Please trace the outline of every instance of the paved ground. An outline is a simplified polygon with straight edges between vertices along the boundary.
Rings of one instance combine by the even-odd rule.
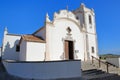
[[[106,65],[102,63],[101,62],[101,67],[99,68],[98,64],[99,66],[98,61],[94,61],[94,64],[92,64],[92,61],[85,61],[87,62],[82,62],[82,69],[84,70],[95,69],[99,69],[106,72],[107,70]],[[109,65],[109,66],[108,70],[109,68],[109,73],[114,73],[120,75],[120,68],[112,67],[114,66]]]
[[[94,64],[92,64],[92,61],[85,61],[87,62],[82,62],[82,69],[83,73],[82,71],[82,77],[86,80],[120,80],[120,68],[112,67],[114,66],[109,66],[109,73],[105,72],[108,71],[106,69],[106,65],[102,63],[101,62],[101,66],[99,69],[98,62],[99,61],[94,61]]]

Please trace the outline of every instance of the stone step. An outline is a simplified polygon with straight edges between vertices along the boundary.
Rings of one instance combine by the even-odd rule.
[[[91,72],[84,73],[83,71],[83,75],[92,75],[90,76],[95,75],[103,74],[106,73],[100,70]]]
[[[102,70],[93,69],[88,70],[82,71],[84,75],[85,74],[95,73]]]
[[[82,71],[82,75],[84,79],[89,80],[119,80],[120,78],[120,76],[116,74],[105,73],[104,71],[95,69],[90,69],[92,70],[88,70]]]
[[[101,77],[90,79],[87,80],[120,80],[120,76],[116,75],[111,75],[107,76]]]
[[[120,80],[120,76],[116,74],[120,73],[120,69],[118,68],[113,67],[115,66],[109,66],[109,71],[110,73],[105,72],[107,71],[106,65],[103,63],[101,63],[101,67],[99,69],[99,62],[98,61],[94,61],[94,64],[92,64],[92,61],[84,61],[86,62],[82,62],[82,75],[85,80]]]
[[[95,60],[93,65],[92,62],[93,61],[88,61],[82,62],[82,70],[96,69],[99,69],[103,71],[107,72],[107,66],[103,63],[101,63],[101,67],[99,67],[99,62]],[[109,73],[114,73],[120,75],[120,68],[117,68],[113,66],[109,65]],[[105,62],[107,61],[102,61]]]

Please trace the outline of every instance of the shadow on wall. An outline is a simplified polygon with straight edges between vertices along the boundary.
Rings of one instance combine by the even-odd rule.
[[[19,40],[16,40],[13,45],[13,47],[10,46],[12,46],[8,41],[7,43],[4,50],[2,57],[4,59],[17,60],[18,60],[19,56],[19,52],[16,51],[16,47],[19,42]]]

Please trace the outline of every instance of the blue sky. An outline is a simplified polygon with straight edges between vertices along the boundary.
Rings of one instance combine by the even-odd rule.
[[[102,54],[109,53],[113,53],[120,54],[120,15],[120,0],[0,0],[0,47],[2,44],[3,32],[5,27],[7,26],[8,30],[9,33],[20,34],[31,34],[42,26],[44,25],[45,17],[46,13],[48,13],[49,14],[51,19],[52,19],[53,13],[56,12],[57,12],[62,9],[66,9],[67,4],[69,6],[69,10],[73,10],[79,7],[81,3],[84,3],[87,7],[92,8],[95,10],[96,18],[96,25],[98,37],[98,43],[99,53]]]

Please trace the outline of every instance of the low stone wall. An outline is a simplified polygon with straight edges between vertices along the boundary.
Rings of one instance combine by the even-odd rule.
[[[106,61],[120,68],[120,58],[107,58]]]
[[[79,60],[63,61],[52,61],[36,62],[30,62],[16,61],[4,60],[3,63],[6,69],[9,74],[24,78],[31,79],[46,79],[44,80],[51,79],[57,79],[72,78],[77,78],[79,77],[80,79],[81,75],[81,61]]]

